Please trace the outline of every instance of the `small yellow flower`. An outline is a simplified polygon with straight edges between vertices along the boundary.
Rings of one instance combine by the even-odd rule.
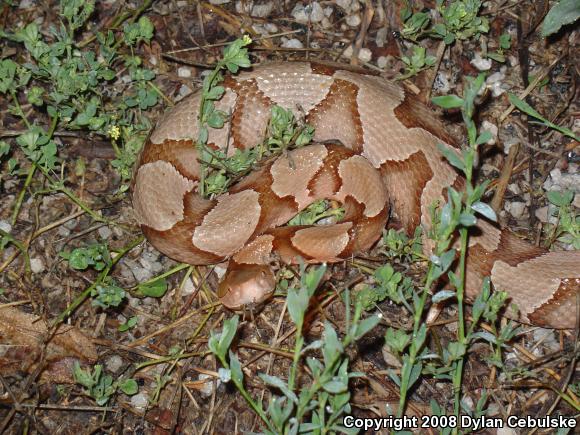
[[[249,45],[252,41],[251,37],[249,35],[245,34],[243,37],[243,41],[244,45]]]
[[[121,132],[119,127],[115,125],[114,125],[110,127],[108,133],[110,137],[114,140],[118,140],[120,136]]]

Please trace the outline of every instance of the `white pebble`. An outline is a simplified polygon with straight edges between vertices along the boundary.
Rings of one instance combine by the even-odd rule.
[[[521,190],[518,184],[516,183],[510,183],[512,184],[508,184],[507,189],[515,195],[519,195],[521,192]]]
[[[358,59],[362,61],[363,62],[369,62],[372,58],[372,53],[369,49],[365,48],[363,48],[359,51],[358,55]],[[351,58],[353,54],[353,49],[352,45],[351,45],[346,48],[346,49],[343,54],[343,57],[347,58]]]
[[[273,34],[278,32],[279,30],[279,28],[273,23],[265,23],[264,26],[265,30],[270,33]]]
[[[487,131],[491,133],[491,139],[486,143],[489,145],[494,145],[496,142],[498,135],[498,127],[494,124],[486,120],[484,120],[481,126],[481,128],[482,132]]]
[[[12,229],[12,225],[6,220],[0,220],[0,230],[1,230],[7,233],[10,233]]]
[[[206,382],[202,384],[201,388],[199,389],[200,393],[202,396],[207,398],[211,396],[212,395],[214,386],[213,377],[209,375],[205,374],[199,374],[198,378],[201,382],[202,381],[206,380]],[[217,384],[218,388],[221,383],[221,382],[218,378],[217,380]]]
[[[445,94],[449,93],[450,89],[450,85],[448,77],[448,74],[444,71],[439,71],[436,76],[433,85],[433,90],[437,91],[438,93]]]
[[[360,25],[361,21],[361,19],[360,14],[352,14],[354,15],[349,15],[345,20],[347,25],[351,27],[357,27]]]
[[[148,398],[146,394],[144,393],[139,393],[132,396],[131,397],[130,401],[132,406],[137,409],[144,409],[147,407],[148,403]]]
[[[526,203],[522,202],[515,201],[513,202],[506,202],[505,206],[504,207],[513,217],[517,219],[521,219],[524,215],[526,208]]]
[[[303,48],[303,45],[301,41],[295,38],[284,41],[281,45],[284,48],[290,48],[299,49]]]
[[[97,231],[99,235],[102,239],[107,240],[111,237],[112,233],[111,229],[107,226],[102,226],[104,227],[100,227]]]
[[[536,218],[540,221],[544,223],[556,224],[557,223],[557,219],[554,215],[553,217],[552,209],[553,211],[553,206],[549,205],[551,206],[546,206],[536,209],[534,214]]]
[[[123,363],[123,359],[118,355],[113,355],[107,359],[105,363],[107,370],[113,373],[115,373],[122,367]]]
[[[380,56],[377,60],[377,66],[382,69],[385,69],[387,66],[389,62],[389,61],[388,57],[384,56]]]
[[[181,67],[179,67],[177,72],[179,77],[182,78],[190,78],[192,75],[191,69],[187,67],[183,66]]]
[[[268,16],[272,11],[274,7],[273,2],[269,2],[260,4],[253,1],[238,1],[235,6],[236,12],[251,15],[249,16],[264,18]]]
[[[335,3],[341,8],[345,11],[349,12],[352,6],[353,0],[335,0]]]
[[[478,70],[482,71],[486,71],[490,69],[491,69],[492,64],[492,60],[490,59],[483,59],[479,53],[475,53],[474,57],[471,61],[470,63],[475,66]]]
[[[576,193],[573,200],[572,205],[577,208],[580,208],[580,193]]]
[[[189,277],[184,283],[182,287],[182,295],[188,295],[192,294],[195,290],[195,287],[191,279],[191,277]]]
[[[38,274],[39,273],[43,273],[41,272],[45,271],[45,266],[43,261],[41,258],[35,257],[37,258],[31,258],[30,261],[30,266],[32,273]]]
[[[308,22],[315,23],[321,22],[325,16],[323,9],[318,2],[314,2],[310,4],[305,6],[301,3],[297,3],[293,10],[292,10],[291,14],[298,23],[303,24],[307,24]]]
[[[509,427],[499,427],[497,430],[497,435],[517,435],[517,432],[513,429]]]
[[[384,47],[388,37],[388,28],[385,27],[381,27],[377,32],[375,42],[377,46],[381,48]]]
[[[209,0],[210,4],[215,5],[221,5],[229,3],[232,0]]]

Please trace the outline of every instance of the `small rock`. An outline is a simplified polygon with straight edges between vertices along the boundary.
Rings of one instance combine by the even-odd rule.
[[[299,49],[303,48],[303,45],[301,41],[295,38],[292,38],[282,42],[281,46],[284,48],[292,48]]]
[[[443,71],[439,71],[436,76],[433,85],[433,90],[439,93],[444,94],[445,94],[449,93],[450,89],[450,84],[447,72]]]
[[[517,432],[513,429],[509,427],[505,426],[507,427],[499,427],[497,430],[497,435],[517,435]]]
[[[253,1],[238,1],[235,6],[236,12],[249,15],[253,17],[265,18],[271,13],[274,7],[274,3],[270,1],[265,3],[257,3]]]
[[[195,291],[195,287],[191,279],[191,277],[189,277],[184,283],[182,287],[182,295],[186,296],[191,294]]]
[[[303,24],[307,24],[308,22],[315,23],[321,22],[325,16],[324,11],[320,4],[318,2],[314,2],[305,6],[301,3],[297,3],[293,10],[292,10],[291,14],[298,23]]]
[[[177,72],[179,77],[182,78],[191,78],[192,74],[192,72],[190,68],[183,66],[181,67],[179,67]]]
[[[506,202],[505,206],[503,207],[516,219],[520,219],[524,217],[524,215],[526,208],[526,204],[527,203],[514,201],[515,202]]]
[[[580,208],[580,193],[576,193],[573,200],[572,205],[577,208]]]
[[[556,224],[558,220],[557,219],[552,213],[553,207],[552,205],[548,205],[550,206],[546,206],[536,209],[534,214],[538,220],[544,223]]]
[[[363,48],[359,51],[358,55],[358,59],[362,61],[363,62],[369,62],[372,58],[372,53],[369,49],[365,48]],[[343,57],[347,58],[351,58],[353,54],[353,48],[351,44],[349,47],[347,47],[343,54]]]
[[[380,56],[377,60],[377,66],[382,69],[386,69],[389,63],[389,60],[387,56]]]
[[[178,92],[178,97],[175,99],[178,101],[184,98],[192,93],[192,89],[188,86],[184,84],[182,84]]]
[[[102,239],[107,240],[112,236],[112,233],[111,229],[107,226],[102,226],[104,227],[100,227],[97,231],[99,235]]]
[[[335,3],[346,12],[350,11],[352,7],[353,0],[335,0]]]
[[[556,352],[560,350],[560,346],[558,341],[555,335],[553,330],[538,328],[533,331],[534,342],[540,342],[542,346],[549,350],[551,352]]]
[[[209,0],[210,4],[215,5],[221,5],[229,3],[232,0]]]
[[[505,75],[505,69],[503,68],[498,72],[492,74],[487,78],[486,83],[487,88],[491,90],[493,97],[497,97],[501,95],[506,91],[504,83]]]
[[[148,403],[148,398],[146,394],[144,393],[139,393],[132,396],[131,397],[130,401],[132,406],[137,409],[144,409],[147,407]]]
[[[352,14],[347,17],[346,20],[345,19],[347,25],[351,27],[357,27],[359,26],[361,22],[361,18],[360,14]]]
[[[521,190],[518,184],[516,183],[512,183],[507,185],[507,187],[509,191],[515,195],[519,195],[521,194]]]
[[[388,37],[388,28],[384,27],[381,27],[377,32],[375,41],[376,45],[380,48],[384,47]]]
[[[22,0],[19,4],[18,8],[21,9],[28,9],[32,7],[33,6],[35,6],[36,2],[35,0]]]
[[[42,259],[38,257],[34,258],[30,258],[30,266],[32,273],[38,274],[43,272],[45,271],[45,267],[44,263]]]
[[[113,355],[107,359],[105,363],[107,370],[113,373],[115,373],[119,371],[123,365],[123,360],[120,356],[116,355]]]
[[[488,131],[490,132],[492,137],[491,138],[487,143],[489,145],[494,145],[496,142],[498,135],[498,127],[494,124],[486,120],[484,120],[481,126],[481,130],[484,131]]]
[[[155,66],[159,63],[158,62],[157,56],[151,55],[149,58],[149,63],[154,66]],[[104,60],[103,61],[104,63]]]
[[[474,58],[469,62],[479,70],[482,71],[486,71],[490,69],[491,69],[492,64],[492,60],[490,59],[483,59],[479,53],[475,53]]]
[[[202,385],[199,390],[200,394],[204,397],[208,398],[212,396],[214,386],[213,377],[209,375],[205,374],[199,374],[198,379],[201,381],[206,380],[206,382],[202,384]],[[221,384],[221,380],[217,379],[217,388]]]
[[[265,30],[270,33],[273,34],[278,32],[279,30],[278,26],[276,24],[272,23],[265,23],[264,26]]]
[[[12,225],[6,220],[0,220],[0,230],[1,230],[7,233],[10,233],[12,229]]]

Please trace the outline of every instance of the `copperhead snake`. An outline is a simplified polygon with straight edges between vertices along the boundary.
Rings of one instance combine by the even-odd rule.
[[[436,200],[443,200],[447,186],[461,186],[463,179],[443,158],[436,148],[438,141],[455,150],[459,146],[430,109],[400,87],[380,77],[351,69],[310,62],[264,64],[225,80],[225,95],[215,105],[232,116],[223,129],[210,129],[208,144],[231,151],[255,146],[263,140],[274,103],[304,114],[306,122],[315,127],[315,143],[268,162],[233,186],[228,193],[213,199],[203,199],[195,192],[200,173],[193,140],[198,134],[198,114],[201,92],[194,93],[168,111],[150,135],[140,155],[133,181],[133,206],[142,231],[155,248],[175,260],[196,265],[219,263],[229,259],[228,271],[219,287],[218,295],[225,306],[236,309],[248,304],[264,301],[273,291],[275,280],[269,265],[276,258],[288,263],[297,262],[299,257],[310,263],[341,261],[370,248],[380,236],[389,216],[395,216],[409,234],[417,225],[430,226],[429,206]],[[518,319],[523,322],[554,328],[574,328],[576,321],[576,296],[580,289],[580,251],[550,252],[524,242],[511,233],[480,219],[470,238],[466,279],[467,296],[472,299],[481,287],[482,276],[490,275],[494,288],[506,291],[519,309]],[[318,226],[280,226],[320,197],[339,201],[345,209],[345,217],[337,224]],[[430,243],[423,243],[427,253]]]

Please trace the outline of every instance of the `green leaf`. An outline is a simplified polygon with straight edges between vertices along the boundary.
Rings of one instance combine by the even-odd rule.
[[[138,287],[138,293],[143,296],[150,297],[158,298],[163,296],[166,292],[168,288],[167,282],[165,278],[161,278],[152,282],[139,284]]]
[[[123,381],[119,383],[119,387],[124,394],[128,395],[133,395],[137,393],[139,389],[138,383],[133,379],[129,379],[123,380]]]
[[[377,326],[380,322],[380,318],[375,315],[365,318],[356,325],[356,331],[354,335],[355,340],[357,340],[369,332]]]
[[[451,164],[465,173],[465,164],[457,154],[445,145],[438,143],[437,146],[438,149],[449,162]]]
[[[497,222],[497,216],[495,212],[488,204],[481,202],[478,201],[471,205],[471,207],[474,211],[491,220],[492,221]]]
[[[267,384],[274,387],[278,388],[289,399],[296,404],[298,404],[298,398],[294,392],[289,389],[287,384],[283,382],[280,378],[263,373],[259,373],[259,377]]]
[[[546,16],[543,23],[541,33],[544,38],[559,31],[562,26],[575,22],[580,16],[580,2],[577,0],[561,0],[552,7]]]
[[[547,191],[547,197],[550,202],[555,205],[559,207],[567,206],[571,204],[574,198],[574,192],[570,190],[564,192],[552,191]]]
[[[443,290],[438,292],[432,297],[432,303],[435,304],[442,302],[448,299],[453,298],[456,296],[456,292],[447,290]]]
[[[465,227],[470,227],[476,225],[477,221],[477,220],[474,215],[467,213],[461,213],[459,217],[459,224]]]
[[[343,393],[348,390],[348,385],[345,383],[338,380],[331,380],[323,385],[323,389],[328,392],[332,394],[338,394]]]
[[[229,351],[230,363],[230,367],[232,379],[237,385],[242,385],[243,379],[243,373],[240,362],[236,355],[231,351]]]
[[[463,106],[464,100],[460,97],[456,95],[446,95],[444,96],[436,96],[431,99],[433,103],[447,109],[455,108],[459,108]]]
[[[516,107],[521,111],[541,121],[547,126],[556,130],[567,136],[572,138],[579,142],[580,140],[570,129],[556,125],[546,119],[541,115],[533,108],[526,102],[520,99],[516,96],[514,94],[508,93],[509,102]]]
[[[138,317],[136,316],[132,316],[134,317],[129,318],[126,322],[120,325],[119,324],[118,331],[121,332],[125,332],[130,329],[134,327],[137,323],[138,321]]]

